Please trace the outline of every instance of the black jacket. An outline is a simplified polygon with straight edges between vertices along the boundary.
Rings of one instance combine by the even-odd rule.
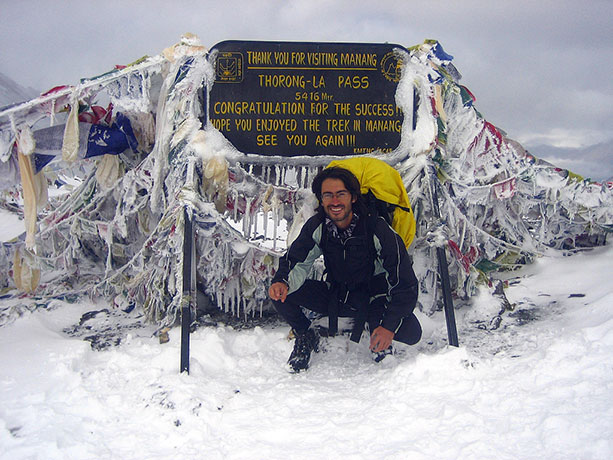
[[[331,236],[326,228],[324,212],[320,212],[308,220],[304,225],[298,237],[291,245],[279,262],[279,267],[272,282],[283,281],[289,286],[289,294],[300,288],[306,279],[310,277],[314,261],[323,254],[327,275],[326,280],[333,285],[341,286],[342,297],[357,291],[367,292],[371,302],[384,302],[385,311],[381,325],[387,329],[396,332],[401,323],[402,318],[409,316],[415,308],[418,292],[418,282],[412,268],[412,262],[399,235],[380,217],[371,223],[374,230],[367,230],[367,218],[360,219],[351,237],[344,242]]]

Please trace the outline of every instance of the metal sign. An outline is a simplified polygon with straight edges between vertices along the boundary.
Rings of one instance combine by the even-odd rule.
[[[214,46],[211,51],[217,76],[209,91],[207,119],[241,152],[263,155],[352,155],[369,153],[375,151],[390,152],[399,146],[404,115],[395,102],[395,93],[400,79],[404,47],[392,44],[372,44],[224,41]]]

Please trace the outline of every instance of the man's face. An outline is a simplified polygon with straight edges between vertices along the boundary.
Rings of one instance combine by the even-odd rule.
[[[322,206],[327,216],[341,229],[347,228],[351,222],[352,216],[352,205],[356,200],[346,188],[342,180],[334,178],[329,178],[322,181],[321,192]]]

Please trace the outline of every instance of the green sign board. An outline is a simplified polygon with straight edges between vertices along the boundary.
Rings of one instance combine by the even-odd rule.
[[[240,151],[248,154],[292,156],[303,155],[352,155],[369,153],[375,151],[390,152],[399,146],[404,115],[395,102],[396,89],[400,79],[404,47],[391,44],[311,43],[295,42],[224,41],[214,46],[210,54],[214,60],[215,80],[209,90],[207,119]]]

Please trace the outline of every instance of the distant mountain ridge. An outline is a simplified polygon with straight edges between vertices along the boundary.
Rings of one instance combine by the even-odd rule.
[[[559,167],[567,169],[588,178],[598,181],[609,181],[613,179],[613,140],[600,143],[585,147],[569,148],[571,147],[557,147],[543,144],[527,147],[527,150],[536,157],[549,162]]]
[[[0,108],[9,105],[30,100],[40,95],[40,92],[32,88],[24,87],[2,73],[0,71]]]

